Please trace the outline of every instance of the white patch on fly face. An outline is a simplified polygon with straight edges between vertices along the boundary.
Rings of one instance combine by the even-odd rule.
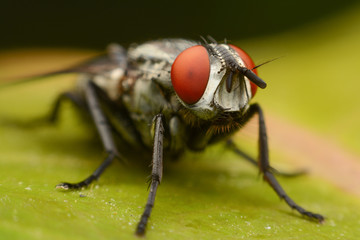
[[[226,87],[226,82],[225,80],[220,84],[218,89],[215,94],[214,101],[215,104],[220,106],[228,112],[239,111],[246,106],[251,98],[251,93],[250,89],[251,89],[249,80],[245,77],[238,74],[233,76],[233,82],[231,92],[227,92]]]

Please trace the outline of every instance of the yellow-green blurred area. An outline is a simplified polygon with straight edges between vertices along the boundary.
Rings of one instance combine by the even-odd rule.
[[[295,178],[279,177],[279,181],[291,197],[304,208],[325,215],[325,224],[318,224],[300,216],[277,197],[271,188],[258,177],[258,170],[224,149],[223,145],[212,147],[203,153],[187,154],[179,162],[169,163],[170,159],[165,159],[164,175],[148,227],[147,239],[360,239],[360,93],[359,68],[360,44],[360,5],[347,2],[328,1],[328,5],[307,1],[300,5],[273,0],[273,5],[260,1],[237,3],[238,15],[233,14],[235,7],[209,1],[219,7],[200,14],[198,21],[184,37],[200,38],[193,33],[197,27],[218,39],[230,36],[233,43],[246,50],[257,64],[281,57],[258,68],[259,74],[269,85],[265,90],[259,89],[254,100],[262,106],[268,124],[271,163],[274,167],[287,171],[306,168],[310,174]],[[73,87],[77,75],[60,75],[37,81],[0,88],[0,239],[131,239],[147,197],[147,177],[150,173],[149,159],[126,166],[117,162],[91,187],[82,191],[64,192],[55,190],[54,186],[61,181],[78,181],[89,175],[104,157],[101,144],[93,130],[79,118],[71,104],[65,104],[58,124],[29,127],[27,123],[48,113],[58,94]],[[57,70],[81,62],[98,54],[99,43],[106,39],[106,32],[100,32],[104,38],[91,41],[90,34],[75,24],[86,23],[81,21],[73,24],[90,40],[83,45],[88,48],[78,48],[80,41],[51,44],[46,41],[55,30],[44,31],[44,45],[52,48],[32,48],[20,41],[6,45],[7,35],[0,50],[0,81],[4,84],[22,77]],[[255,121],[235,136],[235,142],[256,157],[257,126]],[[177,13],[173,17],[167,11],[152,6],[148,9],[139,7],[133,14],[145,14],[157,8],[157,14],[166,11],[166,19],[180,25]],[[168,37],[160,29],[160,16],[155,16],[157,27],[153,37]],[[122,44],[127,35],[116,38],[110,33],[108,42],[117,41]],[[223,25],[228,33],[211,31]],[[119,26],[126,25],[125,30],[135,23],[122,21]],[[97,17],[89,12],[85,19],[90,20]],[[244,23],[231,28],[227,25],[240,22]],[[254,26],[260,26],[260,33],[254,33]],[[234,32],[246,33],[247,37],[237,36]],[[41,38],[29,36],[29,43]],[[216,21],[208,16],[215,17],[218,12],[221,17]],[[129,20],[129,11],[117,10],[125,14]],[[279,3],[284,3],[283,10],[277,9]],[[180,4],[172,7],[181,9],[186,7]],[[150,40],[149,29],[143,33]],[[107,15],[104,6],[99,13]],[[39,20],[40,26],[47,25]],[[190,15],[197,11],[190,9]],[[177,35],[170,31],[170,37]],[[96,24],[93,29],[101,29]]]
[[[268,82],[269,88],[259,92],[257,99],[264,107],[274,113],[283,115],[295,122],[308,125],[315,131],[323,133],[332,138],[336,139],[344,146],[360,154],[360,106],[360,98],[358,91],[360,84],[360,70],[358,57],[360,52],[360,18],[358,7],[343,13],[331,19],[324,20],[295,31],[290,31],[283,34],[244,43],[245,46],[249,46],[249,50],[258,62],[275,57],[284,57],[264,66],[259,69],[261,76]]]

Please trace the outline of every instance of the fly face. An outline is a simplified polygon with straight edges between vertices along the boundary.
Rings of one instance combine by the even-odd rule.
[[[173,63],[171,71],[171,79],[175,91],[182,104],[189,109],[198,117],[205,120],[213,119],[224,113],[243,113],[247,108],[250,100],[254,95],[258,86],[262,88],[266,88],[266,83],[259,78],[256,73],[255,65],[249,56],[241,49],[233,45],[212,43],[211,44],[197,45],[189,48],[180,53]]]

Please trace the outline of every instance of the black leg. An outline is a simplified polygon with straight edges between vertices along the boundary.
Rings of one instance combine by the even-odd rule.
[[[263,112],[258,104],[252,104],[249,109],[249,117],[257,113],[259,117],[259,160],[258,165],[261,172],[263,174],[264,180],[268,182],[270,186],[271,186],[281,199],[284,199],[288,205],[292,208],[296,210],[303,215],[310,217],[312,219],[322,222],[324,221],[324,217],[322,215],[310,212],[301,207],[292,200],[286,193],[280,185],[276,179],[271,171],[269,163],[268,148],[266,129]]]
[[[228,141],[227,139],[226,146],[229,148],[236,154],[240,156],[244,159],[248,161],[248,162],[257,167],[258,167],[258,162],[253,158],[243,151],[237,146],[235,144],[232,139],[229,139]],[[296,172],[290,173],[280,171],[270,166],[269,167],[269,171],[277,175],[285,177],[294,177],[306,174],[306,172],[305,170],[301,170]]]
[[[51,123],[55,123],[58,119],[59,114],[61,106],[64,101],[69,101],[74,104],[77,108],[84,111],[85,112],[87,111],[86,107],[86,103],[84,101],[78,94],[71,92],[65,92],[58,96],[58,97],[54,103],[54,105],[49,115],[42,116],[38,118],[33,119],[29,121],[21,121],[14,119],[6,119],[2,118],[1,120],[5,122],[6,123],[8,122],[12,124],[16,123],[16,126],[20,126],[26,128],[31,128],[43,126],[45,124]]]
[[[59,112],[61,105],[65,100],[70,100],[74,105],[80,109],[86,110],[86,104],[82,98],[77,94],[72,92],[64,92],[59,96],[55,102],[54,106],[50,114],[49,118],[50,122],[55,122],[58,120]]]
[[[78,189],[89,185],[93,180],[98,179],[103,172],[112,162],[115,158],[120,156],[116,148],[111,131],[111,128],[102,110],[93,85],[91,82],[88,82],[86,86],[85,91],[86,100],[88,104],[88,107],[95,124],[101,139],[104,147],[108,155],[105,159],[100,165],[89,177],[82,181],[77,183],[61,183],[56,186],[57,188],[66,189]]]
[[[136,231],[136,235],[141,236],[145,235],[146,226],[152,210],[154,203],[157,189],[160,183],[162,178],[163,164],[163,135],[164,131],[162,114],[157,114],[154,119],[155,129],[154,141],[152,161],[152,173],[151,177],[150,190],[147,202],[144,211],[138,224]]]

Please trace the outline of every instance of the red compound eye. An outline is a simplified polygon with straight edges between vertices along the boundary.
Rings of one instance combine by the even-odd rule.
[[[240,57],[244,62],[247,68],[251,70],[258,76],[257,69],[252,69],[256,66],[253,61],[247,53],[243,50],[233,45],[229,44],[229,46],[235,50],[239,55]],[[250,81],[252,96],[254,96],[257,90],[257,86],[252,82]]]
[[[205,47],[198,45],[189,48],[180,53],[175,60],[172,66],[171,73],[171,80],[175,91],[181,100],[187,104],[193,104],[197,102],[201,97],[204,93],[209,79],[210,71],[210,63],[208,53]]]

